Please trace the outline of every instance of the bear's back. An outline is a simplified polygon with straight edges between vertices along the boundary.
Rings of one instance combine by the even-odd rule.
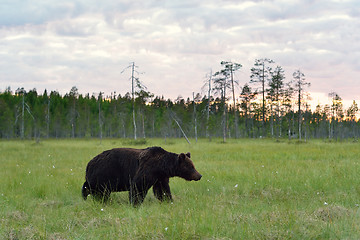
[[[139,155],[141,152],[140,150],[127,148],[115,148],[110,150],[105,151],[94,157],[88,164],[86,170],[86,175],[88,180],[92,182],[94,181],[98,182],[109,181],[117,181],[129,183],[129,178],[132,178],[134,176],[139,166]]]

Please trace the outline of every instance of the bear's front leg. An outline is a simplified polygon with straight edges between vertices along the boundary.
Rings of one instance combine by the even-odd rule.
[[[167,179],[163,179],[156,181],[154,185],[153,186],[153,190],[154,194],[158,200],[159,199],[161,201],[172,201],[172,198],[169,183],[169,178],[165,178]]]
[[[135,207],[140,205],[144,200],[148,190],[140,190],[142,191],[136,190],[136,186],[135,188],[131,188],[129,192],[129,198],[130,204],[134,206]]]
[[[134,206],[137,206],[141,204],[146,196],[148,191],[152,184],[152,181],[149,179],[143,178],[136,180],[136,177],[135,180],[132,185],[131,183],[129,194],[129,199],[130,203]]]

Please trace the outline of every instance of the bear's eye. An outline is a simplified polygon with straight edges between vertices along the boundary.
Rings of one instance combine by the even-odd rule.
[[[194,168],[193,164],[192,164],[189,162],[185,161],[181,164],[185,167],[183,168],[189,169],[193,169]]]

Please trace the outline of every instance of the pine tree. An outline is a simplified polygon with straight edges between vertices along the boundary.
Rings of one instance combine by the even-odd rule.
[[[302,102],[304,97],[304,93],[305,89],[303,89],[307,86],[310,86],[310,83],[306,82],[305,75],[300,70],[296,70],[293,74],[293,78],[295,82],[295,86],[294,88],[297,93],[298,98],[297,102],[298,106],[298,126],[299,140],[301,140],[302,132],[302,114],[301,110]]]
[[[261,109],[262,113],[262,135],[265,136],[265,125],[266,119],[265,115],[266,111],[265,106],[266,99],[265,98],[265,90],[266,82],[270,80],[271,74],[271,67],[267,66],[267,64],[275,63],[274,62],[274,61],[270,59],[266,58],[264,59],[257,59],[256,58],[254,66],[256,67],[251,68],[251,72],[250,81],[252,83],[260,83],[261,85],[261,91],[258,93],[262,94],[262,105]]]

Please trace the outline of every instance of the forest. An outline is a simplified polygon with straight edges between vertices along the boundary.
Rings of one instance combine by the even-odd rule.
[[[348,109],[344,109],[341,98],[336,92],[328,93],[332,101],[322,106],[318,106],[312,111],[307,101],[309,97],[307,89],[311,85],[306,81],[304,73],[299,70],[295,71],[291,81],[285,82],[284,71],[280,65],[273,69],[267,66],[273,61],[268,59],[258,59],[251,70],[250,82],[240,87],[241,94],[235,94],[235,87],[234,72],[241,68],[241,64],[230,62],[221,62],[222,70],[210,75],[204,86],[206,94],[194,93],[192,98],[183,99],[180,95],[176,100],[166,99],[162,96],[155,96],[144,87],[137,77],[131,75],[132,91],[124,95],[113,93],[109,96],[105,96],[101,91],[98,95],[80,94],[76,86],[63,96],[56,91],[38,93],[36,89],[26,91],[24,88],[19,88],[14,92],[8,87],[4,92],[0,92],[0,138],[5,139],[78,138],[166,138],[177,138],[181,137],[197,139],[202,138],[220,138],[225,142],[227,138],[283,138],[305,140],[315,138],[333,139],[337,140],[349,138],[356,140],[360,135],[360,121],[355,117],[359,110],[355,101]]]

